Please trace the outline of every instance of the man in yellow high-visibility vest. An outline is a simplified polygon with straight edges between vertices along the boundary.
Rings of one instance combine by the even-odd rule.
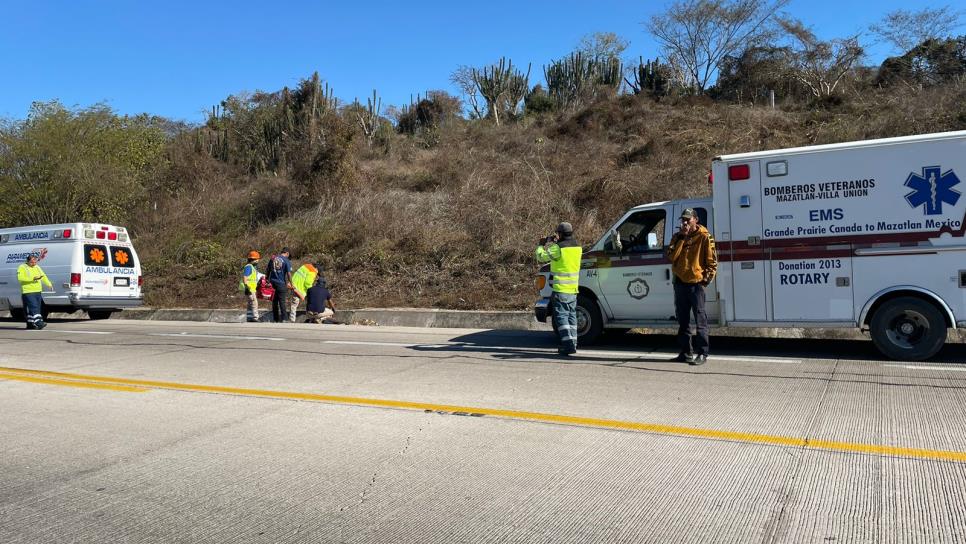
[[[582,247],[574,240],[572,224],[563,222],[558,225],[555,234],[541,240],[535,251],[537,261],[543,263],[549,262],[552,279],[553,296],[551,304],[554,326],[558,333],[561,344],[557,352],[562,355],[570,355],[576,353],[578,332],[576,312],[579,276],[582,253]]]
[[[52,283],[38,264],[38,256],[32,253],[27,257],[26,262],[18,267],[17,278],[21,288],[23,307],[26,318],[26,329],[41,330],[46,326],[42,316],[42,307],[43,301],[42,294],[43,286],[53,290]]]
[[[253,250],[248,253],[247,264],[243,267],[239,289],[245,293],[247,300],[247,305],[246,322],[258,322],[260,317],[257,295],[258,276],[257,265],[260,258],[260,252]]]
[[[319,273],[319,269],[314,265],[310,263],[305,263],[291,276],[292,290],[293,294],[289,318],[292,323],[296,322],[296,314],[298,306],[306,297],[308,291],[315,283],[316,278]]]

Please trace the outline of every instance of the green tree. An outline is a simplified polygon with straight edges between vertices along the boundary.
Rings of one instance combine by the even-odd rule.
[[[7,225],[81,221],[125,224],[138,212],[148,189],[165,163],[165,146],[168,139],[163,129],[166,124],[145,115],[132,117],[117,115],[104,104],[73,111],[55,101],[34,104],[25,120],[0,127],[0,190],[6,196],[0,203],[0,223]]]
[[[951,82],[966,77],[966,35],[944,40],[928,39],[903,55],[886,59],[881,66],[877,78],[877,83],[881,85],[890,85],[900,82],[929,86]]]

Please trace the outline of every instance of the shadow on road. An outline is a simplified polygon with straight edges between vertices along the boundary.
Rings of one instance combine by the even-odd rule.
[[[870,340],[808,339],[776,338],[718,337],[711,335],[712,355],[771,357],[852,360],[873,360],[888,361],[875,348]],[[481,351],[497,351],[502,348],[514,348],[510,354],[521,353],[519,349],[533,348],[550,349],[558,346],[553,333],[537,331],[499,331],[493,330],[473,333],[452,338],[451,341],[460,343],[458,349],[465,351],[477,348]],[[580,346],[587,351],[612,351],[617,355],[622,351],[635,352],[634,358],[640,357],[640,352],[659,352],[676,353],[678,349],[675,336],[667,334],[641,334],[630,333],[616,336],[605,335],[602,341],[592,346]],[[930,362],[966,363],[966,344],[947,344]],[[666,361],[666,356],[656,353],[654,357],[641,357],[642,361]],[[437,351],[446,347],[432,346],[425,349]],[[545,352],[538,353],[546,357]],[[587,360],[585,355],[581,359]]]

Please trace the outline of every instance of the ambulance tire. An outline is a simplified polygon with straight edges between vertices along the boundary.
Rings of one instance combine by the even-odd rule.
[[[590,297],[583,295],[578,295],[577,300],[577,309],[578,347],[581,345],[592,345],[599,341],[603,333],[603,321],[598,303]]]
[[[87,312],[90,320],[100,320],[109,319],[113,312],[110,310],[88,310]]]
[[[934,355],[943,347],[947,334],[947,326],[945,320],[937,307],[921,299],[912,297],[900,297],[887,302],[877,309],[870,323],[870,332],[874,344],[881,353],[894,360],[925,360]]]

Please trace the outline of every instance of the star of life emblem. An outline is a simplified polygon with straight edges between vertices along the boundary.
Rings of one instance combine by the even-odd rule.
[[[910,173],[904,185],[912,189],[905,197],[910,206],[914,208],[924,206],[925,215],[941,215],[943,211],[942,204],[956,205],[962,193],[953,189],[960,181],[952,169],[942,172],[940,166],[922,167],[922,175],[915,173]]]

